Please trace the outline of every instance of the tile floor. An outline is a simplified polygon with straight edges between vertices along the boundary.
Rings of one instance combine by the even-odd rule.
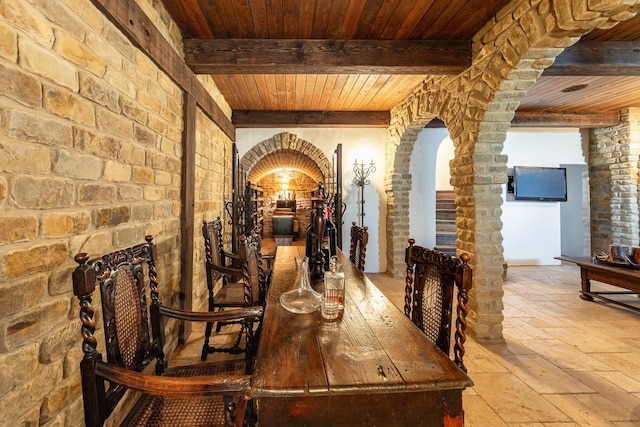
[[[507,280],[504,285],[504,343],[480,344],[469,337],[466,345],[465,363],[475,386],[465,391],[463,399],[467,427],[526,427],[612,426],[623,427],[640,426],[640,314],[608,303],[583,301],[577,296],[580,285],[579,270],[575,265],[539,267],[509,267]],[[400,308],[404,302],[404,280],[391,278],[384,274],[367,274],[369,278]],[[640,307],[640,299],[628,295],[625,299]],[[592,282],[594,289],[609,287]]]
[[[554,427],[593,426],[640,427],[640,313],[602,302],[586,302],[577,297],[580,284],[579,269],[572,265],[541,267],[509,267],[507,280],[504,285],[504,343],[479,344],[470,336],[466,344],[465,364],[475,385],[464,392],[463,403],[467,427]],[[381,274],[366,274],[400,309],[404,300],[404,280]],[[196,332],[180,352],[183,362],[198,360],[202,334]],[[639,298],[628,296],[628,300],[640,307]],[[592,282],[595,288],[607,286]],[[215,339],[227,339],[224,335]]]

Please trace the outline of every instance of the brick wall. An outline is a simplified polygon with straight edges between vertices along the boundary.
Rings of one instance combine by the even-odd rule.
[[[616,126],[591,130],[589,149],[589,169],[591,204],[591,246],[594,252],[606,252],[610,244],[639,245],[638,185],[639,181],[640,141],[640,107],[621,111],[621,123]]]
[[[280,168],[284,165],[304,172],[317,182],[325,181],[325,173],[332,169],[330,161],[319,148],[307,141],[300,139],[297,135],[286,132],[282,132],[256,144],[246,153],[242,157],[240,161],[242,170],[249,173],[247,179],[255,183],[260,181],[262,177],[270,173],[275,169]]]
[[[0,367],[0,426],[43,425],[69,426],[83,424],[79,363],[82,356],[77,302],[73,296],[70,276],[74,266],[73,257],[78,251],[96,255],[141,242],[146,234],[153,234],[159,250],[159,274],[163,302],[177,306],[180,280],[182,129],[182,92],[141,52],[134,47],[86,0],[62,0],[53,2],[0,1],[0,209]],[[222,213],[223,196],[229,189],[224,177],[229,165],[223,153],[230,153],[230,141],[201,113],[197,119],[198,146],[196,223]],[[174,46],[180,47],[180,36],[157,1],[140,0],[141,5]],[[201,240],[196,233],[195,245],[197,256],[194,283],[203,283]],[[205,82],[225,112],[231,113],[209,80]],[[170,324],[168,350],[175,346],[176,324]],[[203,290],[195,290],[199,299]]]
[[[290,168],[304,173],[293,172],[289,190],[296,191],[297,207],[298,211],[296,216],[299,222],[299,237],[304,238],[306,229],[310,222],[311,192],[316,192],[318,182],[326,182],[325,174],[332,169],[330,161],[320,149],[309,142],[300,138],[296,135],[286,132],[282,132],[256,144],[242,156],[240,161],[242,170],[249,171],[248,180],[258,184],[265,190],[265,194],[272,202],[271,207],[265,210],[264,225],[264,232],[267,237],[272,236],[272,210],[282,185],[277,182],[277,174],[273,174],[272,170],[279,170],[284,165]]]
[[[455,146],[455,158],[451,163],[451,183],[455,190],[458,235],[456,244],[458,252],[469,252],[474,273],[474,281],[469,303],[469,331],[480,341],[502,340],[502,288],[503,256],[501,224],[502,185],[507,182],[506,156],[501,154],[507,130],[520,101],[542,72],[564,48],[576,42],[580,36],[597,27],[608,28],[623,20],[631,18],[638,10],[637,2],[614,0],[595,2],[576,2],[543,0],[512,1],[473,37],[472,67],[458,76],[437,76],[428,78],[391,111],[391,124],[387,132],[385,189],[387,196],[387,248],[388,270],[395,275],[403,275],[403,257],[409,235],[409,192],[411,188],[410,161],[417,134],[433,117],[440,117],[446,124]]]
[[[194,235],[194,261],[193,296],[194,305],[193,310],[206,310],[208,306],[207,299],[204,241],[201,230],[203,221],[210,221],[218,217],[225,219],[225,202],[231,200],[231,164],[232,142],[222,131],[201,112],[197,113],[196,128],[196,137],[197,141],[196,154],[196,173]],[[226,236],[231,235],[231,229],[225,220]]]

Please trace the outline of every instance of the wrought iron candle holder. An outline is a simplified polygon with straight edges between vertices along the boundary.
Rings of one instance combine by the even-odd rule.
[[[365,217],[364,208],[364,186],[370,184],[370,180],[368,178],[372,173],[376,172],[376,168],[375,164],[372,159],[371,162],[367,167],[363,160],[358,164],[358,159],[354,160],[353,170],[355,175],[353,183],[358,189],[359,193],[358,195],[360,207],[358,214],[360,225],[362,228],[364,225],[364,215]]]

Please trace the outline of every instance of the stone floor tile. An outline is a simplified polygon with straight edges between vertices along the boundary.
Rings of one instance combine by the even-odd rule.
[[[597,372],[581,372],[573,371],[572,374],[583,383],[595,390],[597,390],[597,393],[608,399],[623,408],[630,410],[635,413],[640,411],[640,393],[637,394],[629,393],[607,379],[597,374]]]
[[[548,423],[544,422],[542,423],[509,423],[509,427],[579,427],[579,425],[575,423],[571,422],[554,422]]]
[[[505,337],[505,343],[499,343],[495,344],[493,343],[489,344],[485,344],[483,347],[493,354],[500,356],[516,354],[535,354],[535,352],[529,348],[520,343],[519,341]]]
[[[517,341],[525,340],[529,340],[537,338],[536,335],[532,334],[527,331],[517,327],[513,326],[513,324],[509,322],[505,322],[503,329],[503,335],[514,340],[519,340]]]
[[[586,405],[576,398],[576,395],[570,394],[548,394],[543,396],[563,413],[570,417],[573,421],[583,427],[608,427],[613,426],[612,422],[607,421],[597,410]]]
[[[521,343],[525,345],[555,365],[562,369],[573,371],[612,370],[612,368],[593,354],[587,354],[566,343],[556,339],[552,339],[540,340],[536,339],[534,340],[522,340]]]
[[[546,332],[541,328],[537,327],[530,322],[530,318],[517,318],[515,319],[505,319],[504,324],[522,331],[531,338],[527,339],[551,339],[552,337]],[[520,339],[526,339],[525,337]]]
[[[525,383],[513,374],[497,373],[480,373],[472,376],[476,391],[501,419],[508,423],[544,422],[572,421],[565,415]]]
[[[482,398],[476,395],[476,396],[467,395],[465,390],[463,397],[465,416],[465,427],[508,427],[504,422]]]
[[[640,393],[640,381],[637,381],[629,377],[625,374],[621,372],[615,371],[598,371],[597,374],[607,379],[613,383],[619,386],[624,390],[631,393]]]
[[[637,322],[631,321],[620,321],[601,321],[597,324],[590,327],[594,332],[601,334],[606,334],[607,336],[622,339],[633,339],[640,340],[640,328],[637,327]]]
[[[638,353],[595,353],[591,355],[596,359],[611,367],[611,370],[619,371],[623,373],[636,381],[640,381],[640,358],[638,357]]]
[[[632,364],[636,367],[634,370],[640,370],[640,357],[638,357],[638,351],[634,352],[626,353],[620,353],[616,354],[616,356],[627,361]],[[636,325],[636,329],[638,327],[637,323]]]
[[[542,394],[547,393],[551,394],[566,393],[595,393],[595,391],[572,376],[548,361],[539,355],[512,355],[504,357],[507,368],[514,374],[537,392]]]
[[[591,394],[575,394],[574,397],[587,407],[592,408],[600,416],[609,421],[634,421],[640,423],[640,405],[632,406],[628,406],[622,405],[618,402],[614,401],[599,393],[595,393]]]
[[[593,333],[576,333],[575,329],[563,327],[564,328],[548,328],[544,330],[554,337],[564,342],[573,346],[586,353],[602,353],[609,352],[614,353],[629,352],[633,349],[628,345],[619,341],[613,341],[608,337]]]
[[[524,310],[511,306],[506,306],[503,310],[503,316],[506,318],[514,318],[527,317],[531,317],[531,315],[526,311],[528,310],[525,306]]]
[[[478,373],[482,372],[486,373],[491,372],[508,372],[507,368],[501,363],[497,362],[495,354],[488,351],[471,340],[465,347],[466,351],[464,361],[470,375],[473,373]]]
[[[573,422],[569,422],[565,423],[563,422],[561,423],[543,423],[543,426],[546,427],[579,427],[580,425]]]

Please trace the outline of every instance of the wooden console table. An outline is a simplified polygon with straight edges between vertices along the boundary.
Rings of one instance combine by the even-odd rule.
[[[554,258],[562,261],[574,263],[580,267],[581,275],[581,291],[580,298],[591,302],[595,297],[640,312],[640,308],[609,298],[606,295],[636,294],[640,293],[640,270],[622,267],[611,266],[595,262],[591,258],[585,257],[576,258],[560,256]],[[590,280],[594,280],[626,289],[629,291],[592,291]]]
[[[319,311],[309,314],[293,314],[284,309],[279,302],[280,295],[293,288],[296,272],[294,257],[303,255],[305,248],[294,246],[279,246],[267,299],[253,382],[253,393],[260,427],[281,426],[450,426],[463,426],[462,391],[473,382],[441,351],[368,279],[339,251],[338,258],[345,272],[345,311],[342,319],[332,325],[323,321]]]

